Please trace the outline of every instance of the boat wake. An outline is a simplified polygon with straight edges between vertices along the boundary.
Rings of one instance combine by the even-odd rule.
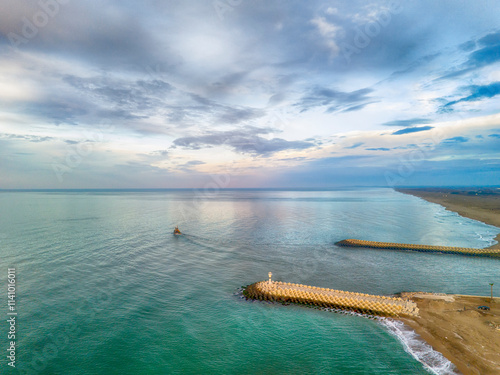
[[[380,320],[380,323],[394,336],[403,344],[404,350],[412,356],[418,361],[423,364],[424,368],[431,373],[437,375],[456,375],[460,373],[454,365],[440,353],[434,350],[431,346],[421,339],[419,335],[409,327],[402,322],[387,318]]]

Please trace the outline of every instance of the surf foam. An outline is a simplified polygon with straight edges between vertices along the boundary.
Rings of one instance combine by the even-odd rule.
[[[380,320],[380,323],[394,336],[403,344],[405,351],[411,355],[418,361],[423,364],[424,368],[431,373],[437,375],[456,375],[460,373],[454,364],[447,359],[440,353],[436,351],[428,344],[413,330],[402,322],[388,318]]]

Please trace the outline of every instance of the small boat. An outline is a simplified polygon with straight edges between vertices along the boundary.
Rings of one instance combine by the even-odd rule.
[[[178,226],[176,226],[173,232],[174,235],[180,235],[182,234],[178,228]]]

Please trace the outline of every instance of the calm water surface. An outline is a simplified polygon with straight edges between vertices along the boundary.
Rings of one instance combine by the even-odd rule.
[[[498,260],[432,254],[341,248],[333,243],[346,238],[471,247],[484,247],[492,244],[498,229],[454,214],[437,205],[387,189],[358,189],[331,191],[226,190],[202,197],[191,191],[119,192],[0,192],[0,270],[6,291],[7,267],[16,267],[17,278],[17,370],[11,370],[3,358],[0,373],[5,374],[405,374],[452,373],[448,365],[436,358],[431,371],[407,352],[408,348],[381,323],[364,318],[299,307],[246,301],[238,296],[238,287],[265,279],[271,270],[275,279],[338,289],[378,294],[390,294],[402,291],[426,291],[483,295],[489,292],[489,282],[499,278]],[[8,349],[5,322],[0,341],[2,350]],[[185,233],[176,238],[171,234],[175,224]],[[2,305],[6,320],[6,294]]]

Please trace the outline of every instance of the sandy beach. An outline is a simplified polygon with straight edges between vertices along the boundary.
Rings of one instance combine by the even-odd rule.
[[[410,326],[427,342],[436,350],[443,354],[449,360],[465,375],[472,374],[491,375],[500,373],[500,299],[496,298],[491,302],[489,297],[454,295],[438,295],[423,293],[405,293],[403,297],[409,297],[416,302],[420,311],[418,317],[401,319]],[[492,310],[484,311],[476,308],[483,305],[489,306]]]
[[[496,298],[492,301],[487,297],[415,293],[403,294],[416,302],[420,311],[420,317],[402,320],[411,327],[436,350],[440,352],[453,363],[464,374],[500,374],[500,299]],[[431,202],[439,204],[463,216],[495,226],[500,227],[500,189],[493,188],[483,189],[459,189],[427,188],[425,189],[395,189],[400,192],[417,196]],[[477,307],[483,305],[490,307],[488,311],[479,310]],[[498,243],[490,248],[500,248]],[[500,234],[496,239],[500,243]]]
[[[495,188],[475,189],[452,189],[438,188],[402,189],[395,189],[401,193],[410,194],[416,196],[431,202],[439,204],[451,211],[457,212],[459,215],[483,222],[490,225],[500,227],[500,189]],[[500,234],[495,238],[498,243],[490,247],[500,249]]]

